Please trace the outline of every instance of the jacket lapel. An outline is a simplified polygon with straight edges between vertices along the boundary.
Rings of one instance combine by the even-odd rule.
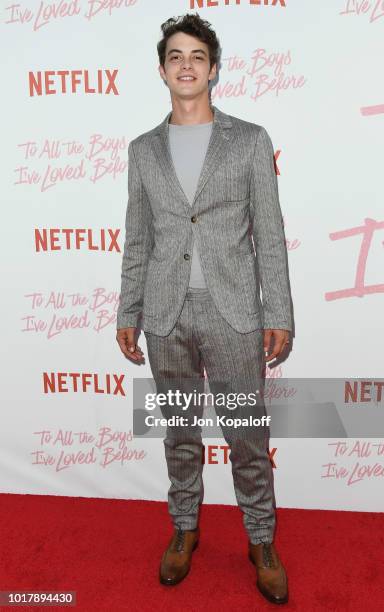
[[[162,122],[154,131],[154,135],[152,139],[152,145],[163,172],[170,184],[175,194],[183,203],[188,215],[196,208],[196,200],[204,187],[209,177],[227,153],[232,135],[232,122],[229,116],[218,109],[215,105],[211,105],[214,115],[211,135],[193,201],[191,205],[179,182],[173,162],[169,142],[168,125],[172,110],[170,111]]]

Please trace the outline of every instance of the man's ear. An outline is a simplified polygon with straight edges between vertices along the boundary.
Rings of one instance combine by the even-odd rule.
[[[166,75],[164,69],[164,68],[160,63],[158,67],[159,73],[160,75],[163,80],[166,81]]]
[[[210,70],[209,77],[209,81],[213,80],[216,76],[217,72],[217,65],[218,64],[214,63]]]

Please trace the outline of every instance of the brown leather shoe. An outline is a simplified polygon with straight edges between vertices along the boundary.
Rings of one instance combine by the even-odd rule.
[[[253,544],[249,543],[249,558],[256,567],[257,575],[257,586],[262,595],[269,601],[276,604],[283,604],[288,602],[288,597],[287,576],[273,543],[269,543]]]
[[[198,545],[199,535],[199,527],[195,531],[175,529],[174,533],[168,547],[164,553],[161,561],[160,570],[160,582],[165,585],[176,585],[184,579],[190,570],[192,554]]]

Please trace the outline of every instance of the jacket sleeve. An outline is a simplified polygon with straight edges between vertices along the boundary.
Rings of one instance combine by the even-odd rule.
[[[251,173],[251,193],[250,197],[252,232],[256,255],[261,286],[264,321],[264,329],[281,329],[292,330],[291,304],[288,271],[288,261],[283,222],[279,199],[277,178],[274,165],[274,155],[272,142],[266,130],[261,126],[257,135]]]
[[[116,328],[137,327],[142,312],[144,287],[149,255],[153,246],[153,227],[152,212],[139,172],[132,143],[128,147],[128,200],[125,221],[125,239],[121,273],[121,287],[119,304],[117,314],[117,321]]]

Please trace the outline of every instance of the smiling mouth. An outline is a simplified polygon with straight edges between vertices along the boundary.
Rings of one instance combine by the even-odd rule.
[[[191,82],[195,80],[196,80],[196,78],[191,76],[187,77],[185,76],[183,77],[178,77],[178,81],[179,80],[183,82]]]

